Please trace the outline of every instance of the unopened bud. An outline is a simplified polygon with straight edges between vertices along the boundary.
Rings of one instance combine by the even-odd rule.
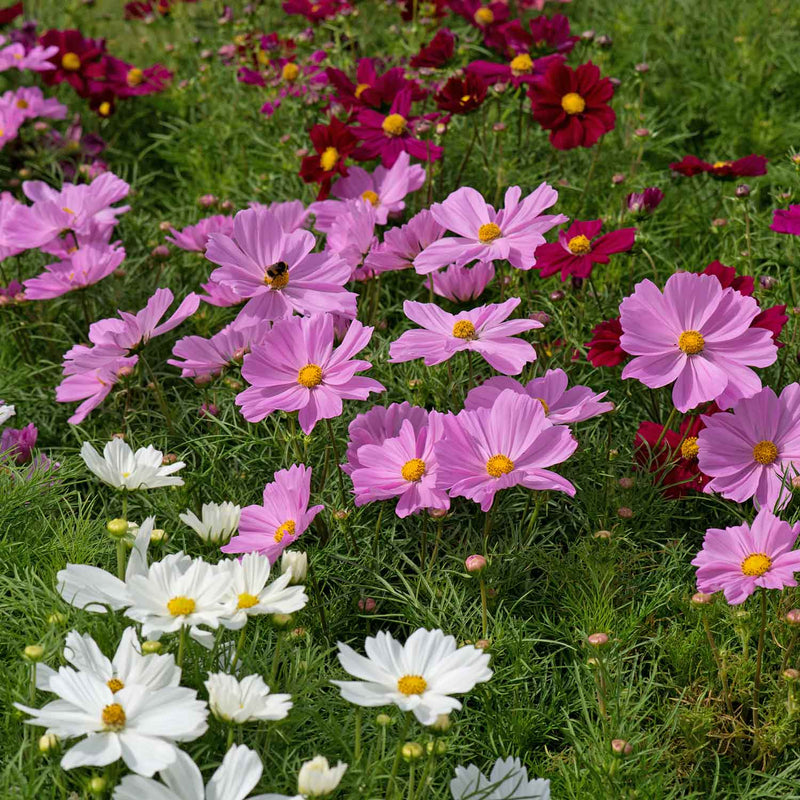
[[[619,486],[624,489],[631,489],[634,484],[634,480],[629,477],[623,477],[618,480]]]
[[[155,247],[151,250],[151,257],[158,260],[164,260],[168,259],[170,255],[170,251],[168,246],[162,244]]]
[[[90,793],[95,794],[100,794],[105,792],[107,787],[107,779],[103,776],[95,776],[89,780],[87,787]]]
[[[474,646],[478,649],[486,651],[490,648],[491,644],[490,640],[486,639],[480,639],[476,641]]]
[[[633,518],[634,514],[633,510],[628,507],[620,507],[617,511],[617,515],[622,519],[629,519]]]
[[[736,197],[740,198],[744,198],[749,196],[751,192],[751,187],[747,184],[741,184],[736,187],[735,192]]]
[[[468,573],[479,573],[485,569],[487,565],[487,562],[484,556],[478,554],[474,554],[467,557],[465,561],[465,566]]]
[[[384,728],[388,727],[393,724],[393,720],[391,716],[384,713],[382,713],[377,715],[375,720],[377,725]]]
[[[612,752],[616,755],[621,756],[626,756],[630,754],[633,749],[631,744],[625,740],[621,739],[614,739],[611,743]]]
[[[800,673],[797,669],[791,668],[786,668],[782,673],[782,677],[788,682],[797,682],[800,678]]]
[[[177,455],[173,453],[168,453],[162,456],[162,465],[169,465],[173,464],[177,462]]]
[[[436,739],[438,740],[426,742],[426,750],[428,754],[442,755],[447,752],[447,742],[443,739]]]
[[[146,655],[159,653],[162,649],[162,645],[160,641],[152,640],[147,640],[142,643],[141,647],[142,653]]]
[[[452,724],[449,714],[439,714],[430,728],[433,730],[440,733],[446,732],[450,729]]]
[[[38,745],[39,751],[42,753],[47,753],[58,748],[59,744],[59,739],[54,733],[46,733],[39,738]]]
[[[349,515],[348,511],[345,509],[337,509],[332,512],[332,516],[338,521],[342,521],[347,519]]]
[[[274,613],[271,618],[274,625],[279,628],[286,628],[290,626],[293,622],[293,616],[290,614]]]
[[[54,612],[48,616],[47,620],[48,624],[53,625],[61,625],[65,624],[67,620],[66,616],[62,613],[58,612]]]
[[[443,519],[447,516],[448,512],[446,509],[428,509],[428,514],[430,518],[437,519]]]
[[[702,606],[711,604],[713,601],[713,594],[711,594],[700,592],[694,593],[691,599],[691,603],[696,606]]]
[[[593,535],[594,538],[603,539],[608,539],[612,538],[612,532],[608,530],[603,529],[595,532]]]
[[[404,759],[407,761],[417,760],[423,756],[424,752],[423,746],[416,742],[406,742],[401,749],[401,753]]]
[[[44,657],[44,649],[41,645],[35,644],[37,645],[29,645],[24,648],[23,654],[26,659],[33,662],[38,662]]]
[[[594,647],[601,648],[609,642],[609,636],[605,633],[599,632],[589,635],[587,638],[588,643]]]
[[[376,602],[373,598],[367,597],[358,600],[358,607],[360,611],[367,613],[373,613],[376,608]]]
[[[786,613],[785,617],[785,621],[791,626],[800,626],[800,609],[791,609]]]

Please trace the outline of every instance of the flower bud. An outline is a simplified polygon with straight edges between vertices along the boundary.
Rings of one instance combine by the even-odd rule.
[[[391,716],[384,713],[382,713],[377,715],[375,720],[377,725],[384,728],[388,727],[393,724],[393,720]]]
[[[608,48],[612,46],[613,42],[610,36],[606,35],[602,35],[596,38],[596,42],[599,46],[604,48]]]
[[[142,643],[141,647],[142,653],[146,655],[151,654],[155,654],[159,653],[162,649],[162,645],[160,641],[151,640],[147,640]]]
[[[528,315],[528,318],[532,320],[540,323],[543,325],[547,325],[551,320],[551,316],[543,311],[534,311]]]
[[[486,639],[480,639],[475,642],[474,646],[478,649],[486,651],[490,648],[491,644],[490,640]]]
[[[220,410],[216,404],[212,403],[203,402],[198,410],[198,416],[201,418],[209,418],[218,417]]]
[[[219,200],[212,194],[205,194],[198,198],[198,205],[202,208],[209,208],[215,205]]]
[[[154,528],[151,532],[150,538],[150,542],[155,544],[159,544],[165,542],[168,538],[165,529],[160,529]]]
[[[194,382],[195,386],[200,387],[208,385],[214,380],[214,376],[210,374],[203,374],[195,377]]]
[[[339,521],[343,521],[347,519],[350,513],[345,509],[337,509],[332,512],[332,516]]]
[[[276,627],[280,629],[289,627],[293,622],[293,615],[289,614],[275,613],[271,617],[273,623]]]
[[[308,560],[307,553],[298,551],[291,551],[287,550],[283,552],[281,559],[281,573],[284,574],[289,571],[291,571],[290,585],[296,585],[304,583],[307,577],[308,565]]]
[[[800,625],[800,609],[791,609],[786,613],[785,617],[785,621],[791,626],[795,627]]]
[[[451,727],[452,723],[449,714],[439,714],[430,728],[434,731],[441,733],[447,732]]]
[[[634,130],[634,135],[639,138],[646,138],[650,136],[651,131],[647,128],[641,127],[643,128],[638,128]]]
[[[467,557],[465,561],[466,571],[472,574],[481,572],[487,567],[487,562],[484,556],[476,554]]]
[[[766,290],[772,289],[777,285],[778,281],[775,277],[771,276],[763,275],[759,277],[759,283],[760,287]]]
[[[710,605],[713,601],[713,594],[711,594],[700,592],[698,592],[692,595],[691,601],[692,605],[699,606]]]
[[[428,754],[433,754],[442,755],[447,752],[447,742],[443,739],[436,739],[438,740],[426,742],[426,750]]]
[[[168,259],[170,255],[170,251],[168,245],[158,245],[151,250],[151,257],[157,260],[164,260]]]
[[[38,745],[39,751],[42,753],[47,753],[59,747],[59,739],[54,733],[46,733],[39,738]]]
[[[587,638],[588,643],[594,647],[599,648],[605,646],[609,641],[609,636],[605,633],[599,632],[589,635]]]
[[[636,72],[642,74],[646,74],[649,70],[649,65],[645,61],[640,63],[636,64],[634,68]]]
[[[749,196],[751,192],[751,187],[747,184],[741,184],[736,187],[735,192],[735,196],[738,198],[744,198]]]
[[[95,794],[99,794],[104,793],[107,787],[107,779],[103,776],[95,776],[89,780],[87,787],[90,793]]]
[[[47,617],[47,623],[54,626],[63,625],[67,622],[67,617],[62,613],[58,612],[54,612]]]
[[[621,477],[618,481],[619,486],[624,489],[631,489],[634,484],[634,480],[629,477]]]
[[[410,761],[420,759],[424,754],[424,749],[418,742],[406,742],[401,749],[401,754],[406,761]]]
[[[625,740],[621,739],[614,739],[611,743],[612,752],[618,756],[626,756],[630,754],[633,749],[631,744]]]
[[[788,682],[795,682],[800,680],[800,673],[797,669],[791,668],[786,668],[782,673],[782,677]]]
[[[117,539],[121,538],[127,534],[128,530],[128,524],[127,520],[120,518],[116,518],[107,522],[106,528],[111,537]]]
[[[561,290],[555,290],[550,292],[549,297],[551,301],[556,302],[564,299],[565,293]]]
[[[165,465],[170,465],[176,463],[177,459],[177,455],[173,453],[168,453],[162,456],[162,465],[167,466]]]
[[[435,519],[443,519],[447,516],[448,512],[446,509],[438,509],[432,508],[428,510],[428,514],[430,518]]]
[[[602,529],[603,530],[596,531],[593,535],[594,538],[603,539],[608,539],[612,538],[612,532],[608,530]]]
[[[629,519],[633,518],[634,514],[633,510],[628,507],[620,507],[617,511],[617,515],[622,519]]]
[[[360,611],[367,613],[373,613],[376,608],[376,601],[372,598],[368,597],[359,599],[357,604]]]
[[[38,662],[44,657],[44,648],[40,645],[36,644],[34,645],[29,645],[24,648],[23,653],[24,658],[33,662]]]

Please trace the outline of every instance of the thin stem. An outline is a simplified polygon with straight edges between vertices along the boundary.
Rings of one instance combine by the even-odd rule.
[[[320,619],[320,623],[326,640],[330,640],[330,635],[327,623],[323,600],[320,591],[315,571],[309,559],[308,572],[308,576],[310,580],[315,599]]]
[[[798,633],[796,630],[793,634],[789,644],[784,653],[781,665],[780,671],[783,672],[787,668],[791,654],[792,654],[798,638]]]
[[[120,580],[124,581],[126,572],[126,552],[127,548],[124,536],[120,536],[116,542],[117,570],[117,575]]]
[[[247,626],[245,625],[242,629],[239,636],[230,669],[231,673],[235,670],[240,658],[242,650],[246,640],[246,634]]]
[[[230,725],[228,731],[225,750],[229,750],[233,744],[234,736],[234,729],[233,725]]]
[[[344,483],[339,459],[338,450],[332,425],[329,419],[325,419],[330,440],[334,461],[334,467],[337,473],[340,495],[340,506],[343,510],[346,504]]]
[[[386,793],[387,800],[391,800],[394,795],[394,788],[400,760],[402,753],[402,748],[406,738],[410,722],[410,711],[404,715],[404,721],[398,742]]]
[[[381,503],[379,510],[379,514],[376,523],[373,540],[372,555],[374,559],[377,555],[377,552],[381,526],[384,508],[385,504]]]
[[[605,319],[605,313],[602,306],[598,293],[596,289],[593,280],[590,274],[587,278],[587,282],[589,286],[600,314],[601,319]]]
[[[767,598],[765,588],[760,588],[760,599],[761,609],[759,635],[753,693],[753,725],[754,729],[758,729],[759,694],[760,694],[763,653],[766,627],[767,607]]]
[[[428,563],[428,570],[427,575],[429,581],[430,579],[433,567],[435,561],[440,547],[442,536],[444,518],[440,518],[438,521],[437,532],[433,550],[431,557]]]
[[[483,535],[483,548],[484,554],[488,554],[488,541],[491,530],[492,518],[494,507],[492,507],[485,514],[485,521]]]
[[[751,235],[751,225],[748,207],[748,201],[745,199],[743,209],[744,209],[745,235],[747,251],[748,265],[748,275],[754,275]]]
[[[280,658],[283,640],[283,636],[281,631],[277,631],[276,643],[274,651],[270,677],[270,687],[273,688],[276,681],[280,662]]]
[[[487,600],[487,594],[486,585],[482,576],[480,579],[481,604],[482,620],[482,637],[485,641],[488,637],[488,623]]]
[[[357,706],[355,710],[355,722],[354,745],[354,760],[358,760],[361,756],[362,742],[362,714],[361,707]]]
[[[583,208],[584,204],[596,167],[602,147],[604,139],[602,137],[595,149],[588,173],[586,179],[579,201],[578,209],[575,213],[575,218],[579,217]]]
[[[466,151],[458,170],[455,181],[455,186],[458,187],[461,185],[461,180],[464,169],[468,161],[480,130],[479,126],[475,124],[473,134],[470,140]]]
[[[408,791],[408,800],[413,800],[414,795],[415,777],[415,765],[413,761],[409,765],[410,772],[409,776]]]
[[[178,654],[176,660],[177,666],[182,668],[184,659],[186,636],[186,626],[182,625],[179,632],[179,639]]]
[[[468,363],[468,373],[469,377],[468,382],[468,391],[472,390],[474,386],[473,358],[472,351],[468,349],[467,351]]]
[[[665,436],[667,431],[670,429],[673,421],[678,410],[673,406],[671,410],[667,420],[654,446],[654,450],[657,450]]]
[[[733,716],[733,712],[727,678],[727,674],[725,666],[720,653],[716,646],[707,613],[702,613],[703,623],[709,645],[714,659],[717,666],[719,676],[722,683],[723,691],[723,698],[727,709],[730,716]]]

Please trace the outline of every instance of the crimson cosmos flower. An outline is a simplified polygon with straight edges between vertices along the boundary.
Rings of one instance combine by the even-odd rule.
[[[411,58],[409,63],[412,68],[442,68],[453,57],[456,38],[452,31],[447,28],[443,28],[438,31],[429,44],[422,46],[419,52]]]
[[[100,60],[105,51],[105,41],[101,39],[96,40],[84,37],[78,30],[59,30],[51,29],[39,37],[39,44],[45,47],[58,46],[58,53],[51,59],[56,68],[41,73],[42,78],[47,85],[53,85],[68,82],[80,97],[88,97],[90,93],[89,80],[103,76],[104,70]]]
[[[413,101],[422,100],[428,94],[415,81],[407,80],[403,67],[395,67],[380,75],[372,58],[361,58],[357,65],[355,84],[342,70],[330,67],[326,69],[326,74],[331,84],[337,92],[333,99],[348,109],[357,109],[366,107],[381,108],[388,108],[400,92],[406,88],[410,89]]]
[[[600,137],[615,127],[616,114],[608,104],[615,91],[610,79],[601,77],[599,68],[591,62],[580,65],[574,70],[562,62],[553,61],[543,76],[533,81],[528,93],[532,103],[533,118],[545,129],[550,131],[550,140],[555,148],[565,150],[577,147],[592,147]]]
[[[679,162],[670,163],[670,169],[684,176],[692,177],[703,172],[717,178],[728,178],[764,175],[767,170],[768,158],[758,155],[751,155],[732,161],[717,161],[713,163],[707,162],[693,155],[687,155]]]
[[[588,347],[587,360],[595,367],[613,367],[622,363],[629,355],[621,348],[620,339],[623,330],[618,316],[600,323],[592,329],[593,339],[585,345]]]
[[[315,0],[315,3],[310,0],[284,0],[282,7],[284,12],[289,15],[299,15],[303,16],[311,22],[318,22],[322,20],[334,17],[346,9],[352,8],[349,3],[342,0]]]
[[[466,114],[480,107],[485,100],[488,88],[487,84],[476,74],[468,72],[462,77],[454,76],[448,79],[440,91],[435,95],[434,99],[438,108],[453,114]]]
[[[334,116],[328,125],[318,124],[313,126],[310,132],[310,137],[316,153],[303,158],[299,174],[305,183],[320,183],[318,199],[324,199],[329,195],[332,179],[337,174],[347,176],[345,160],[356,148],[358,139],[345,124]]]
[[[543,15],[532,18],[529,22],[528,31],[524,28],[520,20],[514,20],[503,27],[502,33],[512,51],[518,53],[527,53],[535,57],[555,52],[565,54],[571,52],[580,37],[571,34],[569,21],[567,17],[561,14],[555,14],[551,17]]]
[[[23,13],[23,2],[18,2],[10,6],[2,9],[0,9],[0,25],[5,25],[11,22]]]

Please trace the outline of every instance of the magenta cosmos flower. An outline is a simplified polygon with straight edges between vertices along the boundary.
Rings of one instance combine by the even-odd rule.
[[[742,398],[751,396],[761,389],[761,380],[750,367],[767,367],[776,361],[777,348],[768,330],[749,327],[760,311],[757,301],[729,288],[724,290],[715,276],[690,273],[676,273],[669,278],[662,293],[649,279],[637,284],[634,294],[624,299],[620,306],[620,321],[623,332],[620,341],[621,349],[635,357],[623,370],[622,379],[635,378],[651,388],[659,388],[674,382],[672,396],[675,407],[683,413],[703,402],[715,400],[724,410]]]
[[[221,548],[222,552],[235,554],[256,552],[266,556],[271,564],[275,563],[283,551],[300,537],[324,506],[319,505],[308,508],[310,496],[311,468],[296,464],[291,467],[274,473],[274,481],[265,486],[261,505],[251,505],[242,509],[237,535]]]
[[[25,119],[33,119],[43,117],[60,120],[65,119],[68,108],[55,98],[45,98],[41,90],[37,87],[21,87],[14,91],[10,90],[4,93],[0,99],[0,106],[16,108]]]
[[[527,384],[523,386],[520,382],[508,377],[494,377],[469,392],[465,400],[465,409],[470,410],[482,407],[491,408],[501,392],[511,390],[519,394],[530,396],[541,404],[547,419],[554,424],[569,424],[586,420],[613,410],[614,404],[610,402],[601,402],[608,392],[596,394],[590,387],[579,385],[568,388],[568,376],[562,369],[547,370],[543,377],[533,379]]]
[[[371,274],[379,274],[383,272],[400,270],[412,267],[416,256],[435,241],[440,240],[446,231],[434,218],[429,210],[421,210],[405,225],[386,230],[383,243],[374,245],[364,261],[364,269]]]
[[[550,185],[543,183],[520,203],[521,189],[517,186],[509,187],[506,192],[503,209],[497,211],[485,201],[478,191],[470,187],[461,187],[441,203],[434,204],[430,210],[435,220],[448,230],[458,235],[441,239],[428,246],[414,261],[415,270],[420,274],[426,274],[452,263],[463,265],[476,261],[508,260],[515,268],[527,270],[536,264],[534,253],[539,246],[545,243],[543,233],[568,219],[563,215],[542,215],[543,211],[557,202],[558,194]]]
[[[543,327],[542,323],[528,319],[506,320],[521,301],[519,298],[511,298],[500,304],[491,304],[453,315],[432,304],[404,301],[404,314],[423,328],[407,331],[390,345],[390,363],[400,363],[423,357],[426,366],[438,364],[448,360],[454,353],[465,350],[477,352],[496,370],[505,374],[520,374],[525,364],[536,360],[535,350],[530,343],[514,337],[525,331]]]
[[[67,376],[56,389],[56,401],[64,403],[82,401],[74,413],[67,421],[71,424],[79,424],[109,395],[115,385],[121,378],[131,374],[138,360],[138,356],[110,358],[99,367]]]
[[[788,209],[775,209],[773,213],[773,221],[769,228],[775,232],[793,235],[800,236],[800,205],[790,205]]]
[[[791,498],[791,479],[800,473],[800,386],[795,382],[784,388],[779,398],[771,388],[766,387],[752,397],[740,401],[734,406],[733,413],[720,413],[702,418],[706,426],[698,435],[699,465],[701,471],[712,478],[705,488],[705,492],[717,492],[731,500],[742,502],[752,497],[757,507],[772,509],[784,507]]]
[[[800,531],[800,522],[793,525],[779,519],[767,509],[761,509],[750,527],[747,523],[722,529],[712,528],[707,530],[701,550],[691,563],[697,567],[697,587],[701,592],[712,593],[722,590],[727,602],[732,605],[742,604],[759,586],[769,590],[798,586],[793,573],[800,571],[800,551],[793,549]]]
[[[166,241],[185,251],[204,252],[206,248],[210,234],[215,233],[220,233],[230,236],[233,232],[233,218],[225,215],[215,215],[200,220],[198,223],[186,227],[179,231],[170,226],[171,237],[166,237]]]
[[[630,250],[634,243],[636,228],[626,228],[610,232],[602,236],[598,236],[602,227],[602,219],[586,221],[574,221],[567,231],[559,231],[557,242],[542,245],[536,249],[536,267],[542,278],[548,277],[560,271],[562,281],[566,281],[568,276],[587,278],[591,276],[594,265],[608,263],[610,255]]]
[[[483,292],[488,284],[495,276],[495,269],[492,262],[478,262],[469,266],[450,265],[447,269],[430,273],[426,285],[430,286],[435,294],[456,302],[468,302],[477,299]]]
[[[545,468],[566,460],[576,449],[577,443],[567,427],[554,425],[546,419],[541,402],[507,389],[498,395],[492,407],[464,411],[444,417],[444,437],[435,448],[438,461],[438,487],[449,490],[450,497],[464,496],[480,504],[482,511],[489,511],[498,491],[518,485],[534,490],[557,490],[574,497],[576,489],[568,480]]]
[[[371,392],[385,392],[385,387],[376,380],[354,374],[372,368],[370,362],[352,358],[368,344],[374,329],[353,320],[338,348],[334,348],[334,319],[329,314],[310,317],[293,317],[276,322],[272,329],[244,360],[241,374],[251,386],[237,396],[236,401],[248,422],[259,422],[275,410],[299,411],[299,423],[305,434],[310,433],[319,419],[335,418],[342,413],[342,399],[366,400]]]
[[[239,211],[234,218],[233,238],[221,233],[212,233],[207,244],[206,258],[221,266],[210,275],[212,281],[249,300],[243,312],[249,316],[272,320],[288,316],[296,312],[301,314],[334,313],[355,318],[357,295],[346,290],[343,285],[350,279],[350,271],[342,260],[330,254],[311,253],[316,243],[314,235],[304,230],[285,232],[278,217],[266,208],[260,207]]]
[[[355,504],[359,506],[377,500],[384,500],[397,497],[396,515],[401,518],[425,509],[450,509],[450,500],[444,489],[437,487],[438,461],[434,447],[443,435],[443,415],[433,411],[428,414],[426,424],[417,430],[410,419],[404,420],[396,437],[386,439],[378,444],[364,444],[358,450],[357,456],[360,466],[351,472],[355,495]]]

